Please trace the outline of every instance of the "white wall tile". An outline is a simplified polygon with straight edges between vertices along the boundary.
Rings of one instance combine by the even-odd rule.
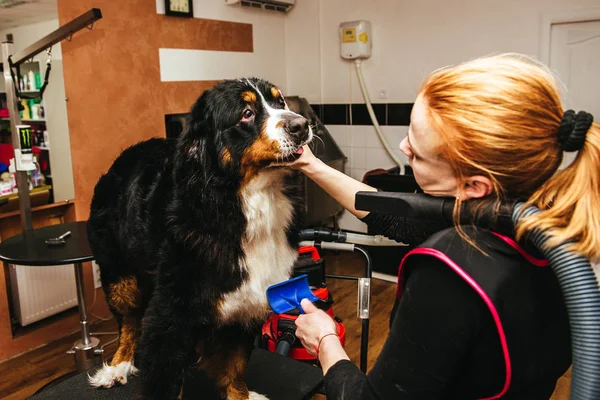
[[[352,146],[351,151],[349,158],[352,159],[352,167],[354,168],[358,168],[365,169],[366,167],[366,149],[364,148],[357,147],[353,147]]]
[[[352,159],[351,154],[352,148],[348,146],[340,146],[341,151],[348,157],[345,164],[345,171],[348,172],[352,167]]]
[[[391,168],[397,165],[389,155],[385,149],[366,149],[366,166],[368,170],[380,168],[387,169]]]
[[[351,168],[350,171],[350,176],[355,179],[359,181],[361,181],[368,170],[363,168]]]
[[[347,125],[326,125],[326,130],[330,133],[337,145],[341,147],[344,146],[350,146],[352,137],[351,126]]]
[[[408,130],[408,126],[382,126],[382,132],[388,143],[393,150],[399,148],[399,145],[406,135]]]
[[[368,128],[367,126],[360,126],[356,125],[351,127],[352,135],[351,146],[354,147],[362,147],[362,148],[366,147],[367,134]]]
[[[376,132],[376,130],[374,126],[365,126],[364,130],[365,134],[365,147],[370,148],[383,148],[383,144],[382,144],[380,139]]]

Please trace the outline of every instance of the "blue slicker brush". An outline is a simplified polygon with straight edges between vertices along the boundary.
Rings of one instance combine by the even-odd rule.
[[[300,302],[305,298],[312,302],[318,301],[320,299],[313,294],[310,288],[307,275],[304,274],[297,277],[269,286],[266,291],[267,299],[270,306],[273,311],[278,314],[282,314],[296,309],[302,314],[304,314]]]

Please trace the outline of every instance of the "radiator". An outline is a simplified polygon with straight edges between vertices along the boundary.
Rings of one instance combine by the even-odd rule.
[[[77,305],[77,295],[73,263],[59,266],[30,266],[10,265],[10,281],[14,312],[20,324],[24,326],[48,317]]]

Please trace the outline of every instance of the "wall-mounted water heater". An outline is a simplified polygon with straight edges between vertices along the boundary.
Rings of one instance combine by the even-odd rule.
[[[344,22],[339,25],[340,41],[341,45],[341,57],[345,59],[366,59],[370,57],[372,45],[371,38],[371,25],[369,21],[360,20],[358,21],[354,21]]]

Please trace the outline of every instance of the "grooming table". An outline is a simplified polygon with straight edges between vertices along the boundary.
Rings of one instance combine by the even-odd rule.
[[[54,225],[27,231],[9,238],[0,243],[0,260],[10,264],[28,266],[35,268],[60,265],[74,264],[78,303],[80,316],[81,338],[75,342],[72,349],[67,352],[74,355],[76,368],[80,372],[102,362],[102,353],[98,339],[90,335],[86,306],[82,262],[94,260],[87,238],[86,221]],[[66,244],[55,246],[50,246],[44,242],[48,239],[58,237],[68,231],[72,233],[64,239]]]
[[[248,385],[250,390],[266,395],[271,400],[299,400],[310,399],[321,389],[323,376],[321,369],[286,357],[257,348],[253,352],[250,359],[246,376]],[[55,385],[47,387],[29,399],[34,400],[124,400],[133,398],[135,389],[140,383],[140,378],[132,375],[126,385],[118,385],[109,389],[97,389],[90,387],[87,381],[88,373],[82,372]],[[183,399],[203,399],[207,400],[216,399],[216,395],[198,392],[197,382],[205,378],[204,374],[198,373],[184,383],[184,392]],[[88,372],[93,373],[97,367]]]

